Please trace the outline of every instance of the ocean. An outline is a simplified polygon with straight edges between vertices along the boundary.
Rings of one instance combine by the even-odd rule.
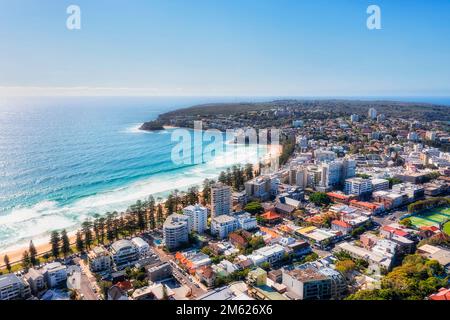
[[[21,246],[33,239],[36,243],[47,241],[51,231],[65,229],[72,232],[87,218],[110,211],[124,210],[138,199],[144,199],[151,195],[164,198],[173,189],[186,190],[189,186],[200,185],[206,178],[217,179],[219,172],[234,163],[255,162],[257,158],[256,147],[248,147],[235,158],[226,153],[218,154],[212,162],[194,165],[176,165],[171,160],[172,149],[178,143],[170,141],[173,129],[156,132],[144,132],[137,129],[143,122],[156,118],[160,113],[197,104],[225,100],[218,98],[47,98],[7,99],[0,100],[0,251]],[[227,97],[226,101],[235,101]]]
[[[156,198],[165,196],[174,189],[185,190],[191,186],[201,184],[205,178],[216,179],[220,171],[234,163],[256,162],[259,150],[254,147],[244,147],[233,160],[227,152],[218,155],[213,162],[194,165],[176,165],[171,160],[171,152],[176,143],[171,141],[173,129],[156,132],[143,132],[137,129],[144,122],[155,118],[161,113],[201,103],[220,102],[267,101],[277,97],[245,98],[137,98],[121,97],[47,98],[38,97],[34,98],[0,98],[0,251],[26,245],[32,238],[36,243],[46,242],[51,231],[64,229],[75,231],[85,219],[114,210],[121,211],[137,200],[152,195]],[[450,104],[450,99],[434,99],[432,102]],[[427,100],[410,98],[414,101],[431,102]]]

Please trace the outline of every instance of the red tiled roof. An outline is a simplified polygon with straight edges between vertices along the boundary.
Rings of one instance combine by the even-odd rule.
[[[349,199],[349,196],[337,193],[330,192],[326,194],[329,195],[327,196],[334,198],[345,200]]]
[[[279,219],[282,217],[276,213],[272,211],[269,211],[261,215],[261,219],[262,218],[266,220],[272,220]]]
[[[368,208],[372,210],[376,209],[380,206],[379,205],[372,203],[359,201],[355,200],[351,200],[350,203],[354,205],[357,205]]]
[[[384,226],[383,225],[382,230],[387,231],[387,232],[397,234],[395,235],[400,236],[404,237],[408,235],[408,233],[402,230],[398,229],[388,226]]]
[[[450,289],[442,288],[441,288],[438,293],[433,294],[429,296],[429,299],[432,300],[450,300]]]
[[[348,223],[344,221],[338,220],[334,220],[333,219],[332,224],[345,228],[351,228],[352,226]]]
[[[420,230],[429,230],[435,232],[441,230],[437,227],[435,226],[422,226],[421,225]]]

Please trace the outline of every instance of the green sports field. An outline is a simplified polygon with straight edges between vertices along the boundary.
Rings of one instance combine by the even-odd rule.
[[[450,208],[448,207],[446,208],[431,210],[422,214],[410,217],[411,221],[415,226],[419,228],[422,226],[439,226],[439,224],[446,221],[450,219]]]
[[[450,222],[447,222],[444,226],[444,231],[446,234],[450,236]]]

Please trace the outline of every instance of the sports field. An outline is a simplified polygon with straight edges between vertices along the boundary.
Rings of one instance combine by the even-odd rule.
[[[410,217],[411,221],[415,226],[419,228],[422,226],[439,226],[439,224],[448,220],[450,220],[450,207],[446,207],[448,208],[435,209],[422,213],[422,214]]]
[[[448,222],[444,225],[444,229],[443,229],[446,234],[450,236],[450,222]]]

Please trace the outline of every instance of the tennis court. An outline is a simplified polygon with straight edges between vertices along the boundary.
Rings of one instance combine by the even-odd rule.
[[[450,220],[450,207],[439,209],[434,209],[427,212],[422,213],[422,214],[410,217],[411,221],[415,226],[419,228],[422,226],[438,226],[442,223],[448,220]]]

